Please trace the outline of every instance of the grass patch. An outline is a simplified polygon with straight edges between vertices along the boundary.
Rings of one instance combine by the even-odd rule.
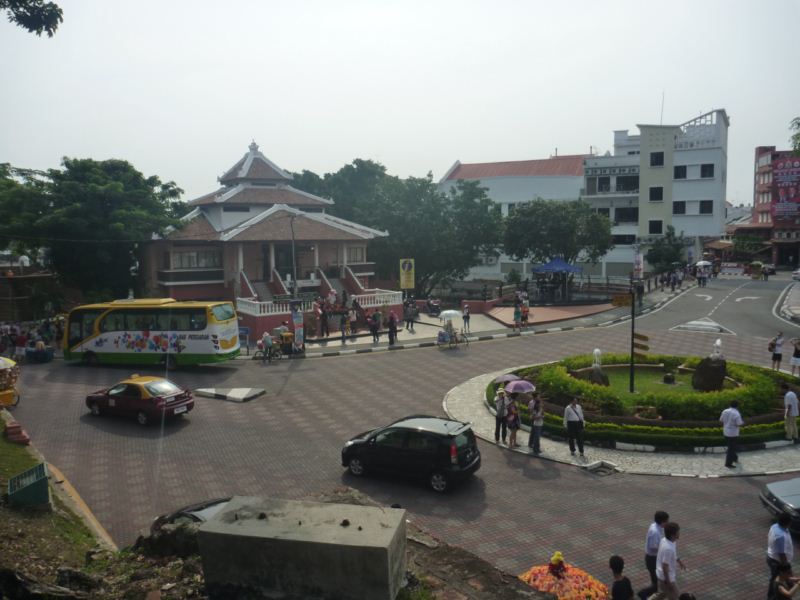
[[[648,394],[670,393],[679,395],[697,393],[692,387],[692,373],[675,372],[675,384],[667,384],[663,383],[664,372],[651,369],[639,369],[635,371],[635,393],[631,394],[629,390],[629,370],[625,368],[608,368],[604,370],[608,377],[611,391],[618,396],[627,410],[632,411],[636,405],[642,405],[643,395]],[[726,379],[724,389],[734,389],[735,385]]]
[[[0,483],[4,494],[7,490],[7,485],[8,481],[11,477],[31,468],[37,464],[36,460],[24,446],[7,441],[4,437],[0,437]]]

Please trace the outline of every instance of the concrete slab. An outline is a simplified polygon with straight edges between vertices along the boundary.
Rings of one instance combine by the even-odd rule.
[[[199,528],[198,539],[209,598],[271,597],[275,594],[296,594],[302,597],[331,598],[346,600],[377,599],[393,600],[399,591],[405,572],[406,528],[406,510],[241,496],[236,496],[220,512]]]
[[[194,394],[197,396],[239,402],[247,402],[265,394],[264,388],[201,388],[194,390]]]

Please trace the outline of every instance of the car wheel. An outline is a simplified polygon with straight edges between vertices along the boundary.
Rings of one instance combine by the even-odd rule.
[[[355,476],[360,476],[364,474],[365,470],[364,465],[362,461],[359,457],[354,457],[349,460],[348,467],[351,474]]]
[[[140,425],[144,426],[148,424],[149,420],[147,415],[145,412],[141,411],[137,413],[137,421]]]
[[[90,411],[91,415],[96,416],[100,416],[101,413],[99,405],[96,403],[92,403],[90,406]]]
[[[429,478],[429,485],[435,492],[439,493],[443,493],[448,490],[449,484],[447,476],[443,472],[436,471],[431,474]]]

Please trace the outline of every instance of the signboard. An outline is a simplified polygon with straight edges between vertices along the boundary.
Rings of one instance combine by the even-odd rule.
[[[407,289],[415,289],[415,263],[413,258],[407,258],[405,259],[400,259],[400,288],[404,290]]]
[[[249,342],[250,328],[248,327],[240,326],[239,329],[240,346],[243,344],[246,349],[248,356],[249,354]]]
[[[645,334],[637,333],[633,332],[633,337],[638,340],[645,341],[649,341],[649,337]]]
[[[641,253],[640,249],[638,245],[635,246],[633,277],[634,275],[634,279],[641,279],[643,275],[643,257]]]
[[[633,347],[637,349],[646,351],[649,350],[649,346],[646,344],[637,342],[633,342]]]
[[[631,294],[620,294],[613,296],[612,301],[613,306],[631,306]]]
[[[800,213],[800,156],[794,156],[789,153],[778,153],[773,155],[772,164],[772,193],[773,203],[771,207],[772,216],[777,220],[794,220]]]
[[[648,356],[645,354],[634,352],[633,354],[634,358],[636,358],[644,360],[648,359]]]
[[[292,320],[294,327],[294,347],[297,352],[302,352],[304,341],[304,336],[303,313],[298,306],[292,306]]]

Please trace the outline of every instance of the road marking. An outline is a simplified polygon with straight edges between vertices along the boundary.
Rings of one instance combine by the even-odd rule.
[[[712,320],[707,317],[695,320],[670,328],[670,331],[692,331],[710,333],[730,334],[735,336],[735,333]]]
[[[746,296],[735,299],[735,302],[737,302],[737,303],[743,300],[756,300],[761,298],[762,297],[749,296]]]
[[[696,298],[697,297],[703,298],[705,301],[709,301],[712,300],[713,297],[709,295],[701,294],[695,294]]]
[[[737,287],[732,290],[708,313],[707,317],[709,317],[730,297],[734,294],[740,289],[750,284],[750,280]]]
[[[789,298],[789,293],[795,284],[795,282],[788,284],[781,294],[779,296],[773,306],[772,313],[774,317],[786,323],[791,325],[796,328],[799,326],[794,322],[786,318],[779,314],[778,309],[778,305],[783,306]]]

